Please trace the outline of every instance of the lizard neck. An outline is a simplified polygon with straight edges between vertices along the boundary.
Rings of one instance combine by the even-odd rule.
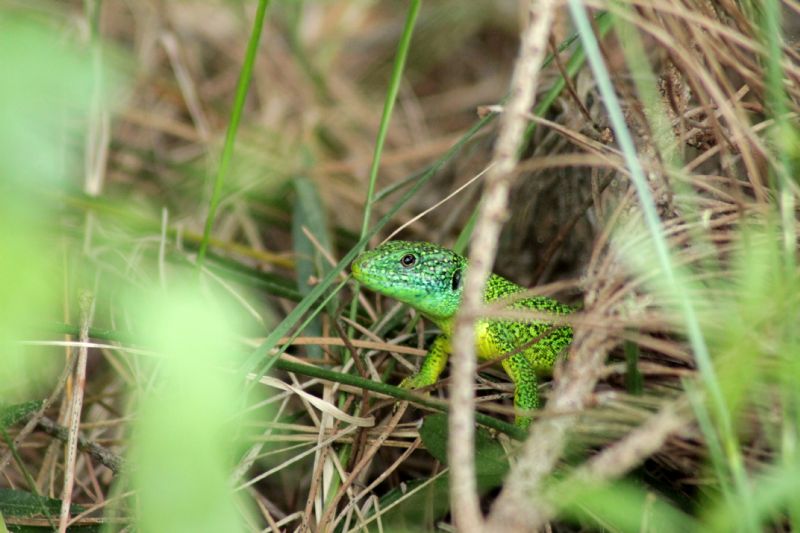
[[[455,321],[455,315],[447,317],[436,317],[428,315],[423,314],[424,317],[434,323],[442,332],[445,336],[450,337],[453,332]]]
[[[489,303],[506,296],[524,290],[524,288],[496,274],[491,274],[485,287],[483,297],[484,303]],[[446,336],[450,337],[453,333],[457,308],[454,312],[447,316],[434,316],[429,314],[423,313],[424,317],[434,323]],[[460,309],[460,300],[458,306]]]

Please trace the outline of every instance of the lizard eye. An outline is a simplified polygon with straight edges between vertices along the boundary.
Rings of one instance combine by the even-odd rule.
[[[456,291],[460,288],[462,279],[461,270],[456,270],[453,275],[452,280],[452,291]]]
[[[414,254],[407,254],[402,257],[400,262],[403,267],[409,268],[413,266],[416,262],[417,258]]]

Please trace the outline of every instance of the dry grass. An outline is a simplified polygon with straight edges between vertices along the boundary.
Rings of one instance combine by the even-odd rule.
[[[487,232],[497,249],[496,272],[582,307],[572,318],[576,341],[544,392],[548,400],[523,446],[499,437],[515,462],[503,486],[482,487],[469,516],[486,511],[487,525],[499,529],[630,530],[622,519],[597,515],[603,504],[593,486],[625,498],[631,482],[649,503],[619,504],[620,514],[696,527],[787,530],[800,524],[789,498],[766,504],[754,495],[777,466],[795,473],[796,335],[795,203],[800,55],[791,34],[800,9],[792,0],[783,4],[787,40],[780,49],[779,100],[768,70],[777,63],[758,24],[765,6],[698,0],[608,3],[591,0],[591,9],[608,9],[620,23],[599,42],[657,209],[679,285],[690,295],[726,408],[719,412],[677,293],[670,289],[643,224],[640,201],[590,68],[580,68],[545,114],[521,115],[530,129],[521,152],[488,171],[511,180],[492,209],[500,233]],[[57,217],[44,221],[43,241],[58,251],[54,305],[39,317],[33,333],[11,335],[56,362],[50,376],[4,402],[51,398],[9,425],[0,451],[1,485],[62,500],[64,522],[70,500],[89,512],[72,511],[74,524],[105,522],[115,531],[135,522],[142,495],[128,474],[137,468],[128,454],[143,400],[156,390],[166,354],[148,343],[147,326],[130,307],[131,295],[167,292],[189,277],[208,306],[219,305],[235,341],[230,360],[214,368],[221,380],[233,372],[289,312],[358,243],[370,166],[405,7],[391,2],[279,2],[270,7],[204,269],[193,270],[253,16],[255,2],[124,1],[37,3],[40,15],[58,34],[90,48],[92,6],[100,6],[97,46],[126,66],[124,92],[112,106],[89,92],[86,115],[70,127],[65,150],[83,151],[85,159],[56,189],[35,193],[57,207]],[[445,489],[449,473],[416,421],[438,407],[400,403],[391,388],[367,390],[356,381],[331,380],[278,365],[259,388],[239,382],[238,402],[230,418],[227,480],[237,489],[236,511],[246,530],[359,530],[402,524],[421,529],[452,522]],[[491,162],[498,131],[490,121],[453,158],[443,159],[484,111],[501,111],[515,66],[523,13],[514,2],[439,2],[423,3],[381,162],[371,222],[395,210],[372,244],[403,225],[402,238],[453,245],[480,202],[484,178],[460,189]],[[336,293],[313,322],[276,345],[290,345],[282,360],[394,385],[424,353],[429,326],[398,305],[361,293],[354,313],[347,290]],[[502,373],[482,368],[477,397],[478,412],[509,421],[511,391]],[[537,104],[563,76],[577,44],[538,72]],[[400,185],[439,161],[444,163],[426,184],[400,207]],[[559,4],[548,41],[552,51],[573,32],[566,7]],[[58,525],[58,508],[49,516],[6,516],[6,524]],[[49,325],[54,320],[72,326],[67,340]],[[431,391],[433,399],[448,397],[445,379]],[[3,2],[0,10],[32,10],[18,2]],[[485,245],[472,257],[492,261]],[[300,179],[315,193],[303,197]],[[741,504],[751,489],[752,505]]]

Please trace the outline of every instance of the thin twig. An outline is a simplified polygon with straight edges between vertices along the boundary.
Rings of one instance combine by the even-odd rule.
[[[18,448],[29,434],[34,430],[46,411],[60,395],[64,387],[67,380],[72,373],[76,358],[70,357],[59,378],[55,387],[49,397],[43,403],[39,410],[34,414],[20,431],[14,439],[10,447],[11,448],[0,460],[0,473],[4,470],[13,455],[13,448]]]
[[[88,355],[88,348],[83,346],[78,349],[77,363],[75,369],[75,382],[69,410],[69,429],[65,458],[65,469],[61,508],[59,518],[59,533],[65,533],[69,518],[74,482],[75,469],[79,439],[79,431],[86,381],[86,371]],[[89,332],[94,312],[94,296],[88,292],[84,292],[80,298],[81,320],[80,341],[87,342],[89,338]]]
[[[106,448],[88,440],[82,436],[78,436],[78,449],[87,453],[94,459],[108,468],[116,474],[123,470],[124,466],[124,459]],[[42,417],[38,422],[37,428],[47,434],[54,437],[59,440],[66,442],[68,441],[69,432],[67,428],[58,424],[48,417]]]
[[[340,337],[344,342],[358,372],[364,379],[369,379],[369,374],[363,359],[348,338],[338,319],[332,322]],[[360,459],[360,455],[367,440],[368,432],[366,428],[361,427],[354,438],[354,443],[348,466],[350,469]],[[369,390],[362,390],[359,409],[359,416],[364,417],[368,416],[369,412]]]
[[[336,495],[329,504],[327,509],[320,521],[319,527],[320,531],[327,531],[327,525],[336,509],[339,502],[347,490],[356,480],[361,473],[371,462],[373,458],[381,448],[384,442],[392,433],[405,412],[407,406],[407,402],[401,402],[397,409],[379,436],[374,442],[370,448],[365,451],[362,458],[353,469],[349,476],[342,484],[339,488]]]
[[[384,239],[381,244],[382,244],[390,240],[404,229],[445,203],[471,185],[477,180],[481,178],[491,168],[491,164],[460,186],[444,198],[429,208],[420,213],[401,225]]]
[[[555,37],[551,35],[548,42],[554,62],[565,83],[565,87],[581,113],[589,124],[598,129],[596,124],[588,110],[579,97],[571,77],[562,63],[556,42]]]
[[[645,459],[661,448],[669,436],[680,430],[686,422],[687,416],[685,412],[688,406],[684,404],[669,403],[639,427],[630,432],[624,439],[607,448],[587,462],[585,466],[575,472],[574,477],[581,480],[594,482],[611,479],[618,478],[639,465]]]
[[[449,422],[449,459],[452,469],[450,484],[453,520],[462,531],[480,531],[484,529],[476,489],[474,466],[474,418],[475,400],[472,385],[476,371],[474,317],[482,304],[482,294],[496,254],[500,230],[505,219],[511,180],[517,162],[527,120],[526,115],[533,103],[539,79],[538,74],[545,56],[549,31],[553,24],[556,2],[552,0],[531,1],[528,5],[528,24],[522,35],[519,56],[515,64],[510,96],[505,113],[501,116],[500,131],[486,180],[485,193],[472,240],[462,305],[457,317],[453,342],[453,354],[451,396],[452,410]]]
[[[340,517],[333,525],[334,530],[337,527],[340,520],[349,510],[357,504],[359,500],[368,495],[379,485],[389,477],[396,469],[400,467],[403,463],[422,443],[421,438],[417,437],[401,455],[373,481],[366,487],[353,497],[340,514]]]
[[[556,502],[567,500],[576,487],[597,484],[620,477],[639,465],[647,458],[660,449],[669,437],[683,428],[686,422],[686,412],[687,405],[670,402],[639,427],[633,430],[623,439],[605,449],[550,490],[542,498],[530,498],[528,514],[534,517],[532,521],[525,523],[528,530],[537,530],[544,526],[555,514],[557,510]]]

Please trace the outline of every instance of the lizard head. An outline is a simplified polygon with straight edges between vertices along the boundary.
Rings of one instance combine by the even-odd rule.
[[[391,241],[371,250],[363,253],[354,260],[351,268],[354,277],[367,288],[408,304],[434,320],[453,317],[459,306],[463,289],[463,279],[467,262],[464,257],[452,251],[431,243],[421,242]]]

